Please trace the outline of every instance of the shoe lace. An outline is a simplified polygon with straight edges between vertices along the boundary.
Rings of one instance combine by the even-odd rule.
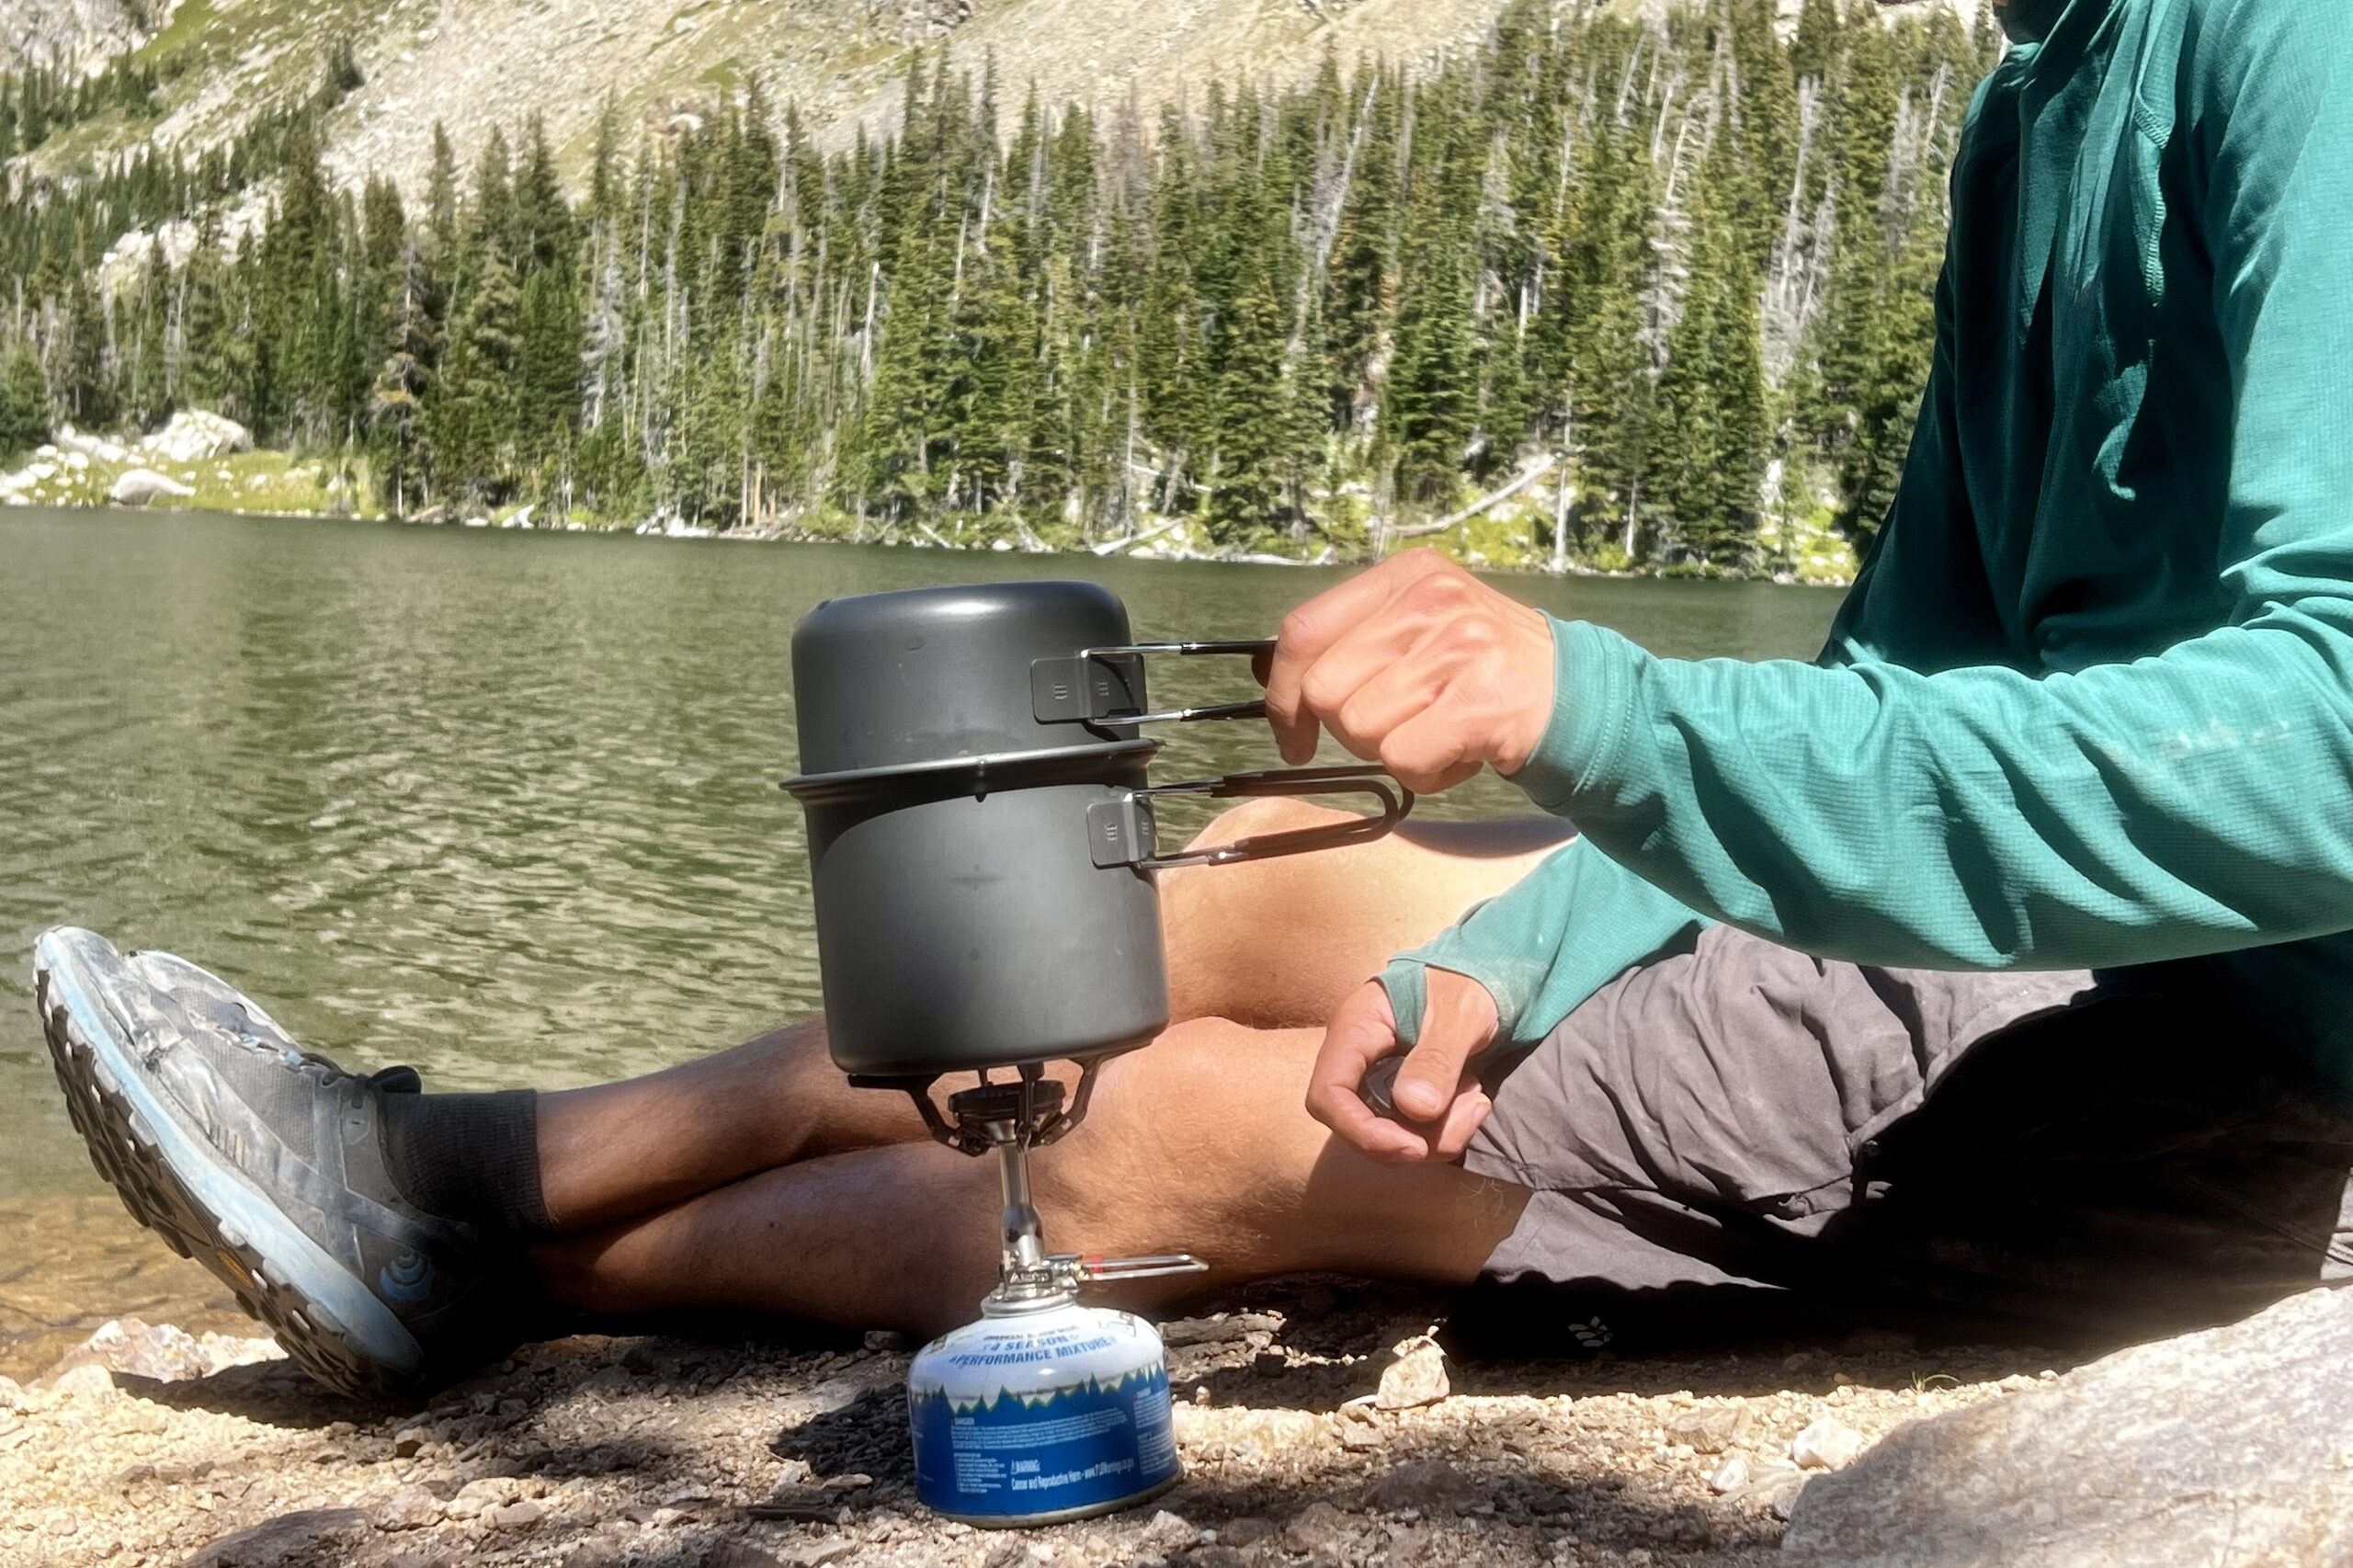
[[[406,1065],[389,1066],[367,1074],[355,1074],[328,1057],[313,1051],[298,1051],[290,1064],[296,1071],[313,1079],[324,1087],[334,1087],[347,1081],[358,1081],[386,1093],[421,1093],[421,1077],[414,1067]]]

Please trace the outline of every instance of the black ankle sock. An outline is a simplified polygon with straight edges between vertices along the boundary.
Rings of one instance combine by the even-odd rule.
[[[384,1123],[384,1153],[391,1176],[409,1201],[426,1212],[526,1238],[546,1237],[552,1229],[541,1191],[537,1144],[537,1095],[529,1089],[490,1093],[384,1096],[381,1102]]]

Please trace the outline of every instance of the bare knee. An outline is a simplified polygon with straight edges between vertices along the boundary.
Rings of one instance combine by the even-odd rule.
[[[1192,840],[1189,847],[1196,849],[1225,846],[1244,839],[1327,824],[1349,814],[1340,810],[1294,797],[1265,797],[1248,800],[1222,812]]]
[[[1218,1017],[1175,1027],[1148,1047],[1108,1066],[1091,1121],[1037,1157],[1039,1198],[1053,1244],[1107,1255],[1189,1251],[1211,1262],[1211,1285],[1298,1269],[1321,1268],[1449,1284],[1467,1283],[1517,1222],[1527,1194],[1444,1165],[1395,1166],[1376,1164],[1333,1138],[1302,1108],[1304,1085],[1319,1038],[1313,1030],[1254,1030]]]
[[[1183,868],[1161,874],[1160,888],[1174,1018],[1224,1017],[1260,1026],[1300,1024],[1319,1017],[1349,977],[1335,980],[1324,972],[1337,957],[1341,969],[1355,967],[1356,956],[1333,953],[1334,913],[1350,905],[1339,893],[1358,849],[1235,865]],[[1247,801],[1218,816],[1191,843],[1199,850],[1347,821],[1348,813],[1295,798],[1264,798]]]

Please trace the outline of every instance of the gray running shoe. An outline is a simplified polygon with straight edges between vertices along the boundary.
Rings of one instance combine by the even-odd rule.
[[[36,997],[58,1079],[96,1165],[136,1220],[218,1276],[304,1369],[336,1391],[372,1400],[414,1394],[509,1346],[521,1252],[474,1226],[424,1213],[403,1199],[385,1165],[381,1098],[421,1089],[414,1069],[395,1066],[364,1078],[301,1048],[256,1005],[211,974],[168,953],[123,954],[93,932],[63,926],[41,935],[35,947]]]

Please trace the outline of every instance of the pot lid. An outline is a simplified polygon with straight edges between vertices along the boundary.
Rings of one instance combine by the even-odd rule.
[[[1055,750],[1087,749],[1137,738],[1135,727],[1040,719],[1031,666],[1044,660],[1070,661],[1084,649],[1124,646],[1132,640],[1121,600],[1099,585],[1068,580],[942,585],[826,600],[804,617],[793,633],[792,659],[801,774],[804,779],[854,772]],[[1134,675],[1132,697],[1142,710],[1142,676]]]

